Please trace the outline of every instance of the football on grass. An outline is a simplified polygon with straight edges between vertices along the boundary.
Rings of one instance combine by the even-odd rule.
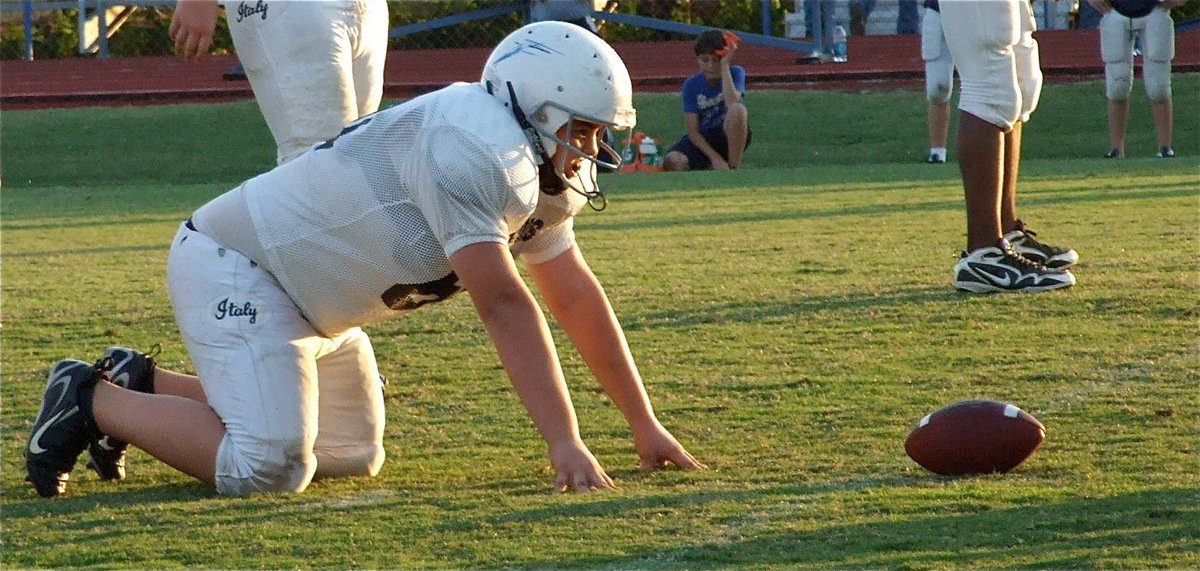
[[[947,405],[921,418],[906,440],[905,449],[910,458],[928,470],[943,475],[985,474],[1012,470],[1033,454],[1044,440],[1045,432],[1043,425],[1031,415],[1014,405],[992,400],[966,400]]]

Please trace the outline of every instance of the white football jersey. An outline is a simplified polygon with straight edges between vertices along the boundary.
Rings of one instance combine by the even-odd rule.
[[[388,319],[425,304],[442,300],[462,290],[447,258],[466,245],[484,242],[509,243],[513,253],[534,264],[546,261],[569,249],[574,242],[572,218],[587,201],[571,190],[553,197],[540,193],[534,152],[512,114],[478,84],[459,83],[363,118],[345,127],[339,136],[211,201],[197,210],[192,220],[198,229],[224,245],[241,252],[270,271],[316,329],[331,336],[353,327]]]

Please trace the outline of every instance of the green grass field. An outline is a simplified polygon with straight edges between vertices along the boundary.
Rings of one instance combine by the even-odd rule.
[[[612,206],[577,221],[579,240],[621,318],[660,418],[711,470],[640,474],[625,424],[564,340],[559,345],[585,440],[621,486],[614,492],[555,495],[543,445],[505,377],[468,300],[461,298],[370,329],[388,385],[387,461],[379,477],[315,482],[303,495],[227,498],[133,450],[126,482],[103,484],[79,462],[66,497],[42,501],[25,482],[22,452],[50,364],[66,356],[94,360],[107,345],[163,346],[163,365],[189,371],[164,289],[166,247],[179,222],[199,205],[273,162],[274,149],[254,103],[6,112],[3,116],[3,308],[0,440],[3,565],[8,568],[342,568],[695,569],[1200,568],[1200,352],[1197,345],[1200,188],[1200,75],[1176,76],[1176,160],[1156,160],[1147,101],[1135,93],[1127,149],[1130,159],[1108,162],[1102,84],[1049,85],[1026,133],[1019,205],[1022,215],[1045,239],[1080,251],[1076,288],[1039,295],[967,296],[952,291],[950,269],[964,240],[963,203],[956,165],[920,165],[926,147],[923,94],[913,91],[866,93],[753,92],[750,101],[754,139],[745,169],[734,172],[605,176]],[[988,397],[1020,405],[1047,425],[1047,441],[1031,459],[1010,474],[946,479],[926,472],[904,456],[903,440],[921,416],[948,402]],[[674,96],[639,96],[640,128],[670,144],[679,129]]]

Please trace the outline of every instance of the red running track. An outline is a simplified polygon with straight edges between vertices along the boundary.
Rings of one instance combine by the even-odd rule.
[[[234,56],[213,56],[194,63],[171,57],[87,58],[27,61],[4,61],[0,66],[0,105],[7,109],[73,106],[104,106],[250,99],[254,96],[247,81],[226,81],[221,77],[235,62]],[[924,66],[919,54],[919,36],[857,36],[849,39],[849,63],[800,63],[797,52],[743,45],[735,62],[747,68],[749,89],[889,89],[921,86]],[[476,81],[489,50],[485,49],[390,51],[385,70],[385,96],[393,98],[411,97],[457,81]],[[628,65],[637,91],[673,92],[696,69],[690,41],[619,44],[615,46]],[[1103,67],[1099,57],[1099,36],[1096,30],[1038,31],[1043,71],[1050,82],[1102,77]],[[1200,72],[1200,31],[1178,33],[1174,69],[1178,72]]]

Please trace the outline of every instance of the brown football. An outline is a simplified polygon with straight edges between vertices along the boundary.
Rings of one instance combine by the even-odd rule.
[[[1045,427],[1032,416],[1014,405],[992,400],[966,400],[947,405],[923,417],[907,437],[904,447],[910,458],[928,470],[944,475],[982,474],[1012,470],[1033,454],[1045,438]]]

